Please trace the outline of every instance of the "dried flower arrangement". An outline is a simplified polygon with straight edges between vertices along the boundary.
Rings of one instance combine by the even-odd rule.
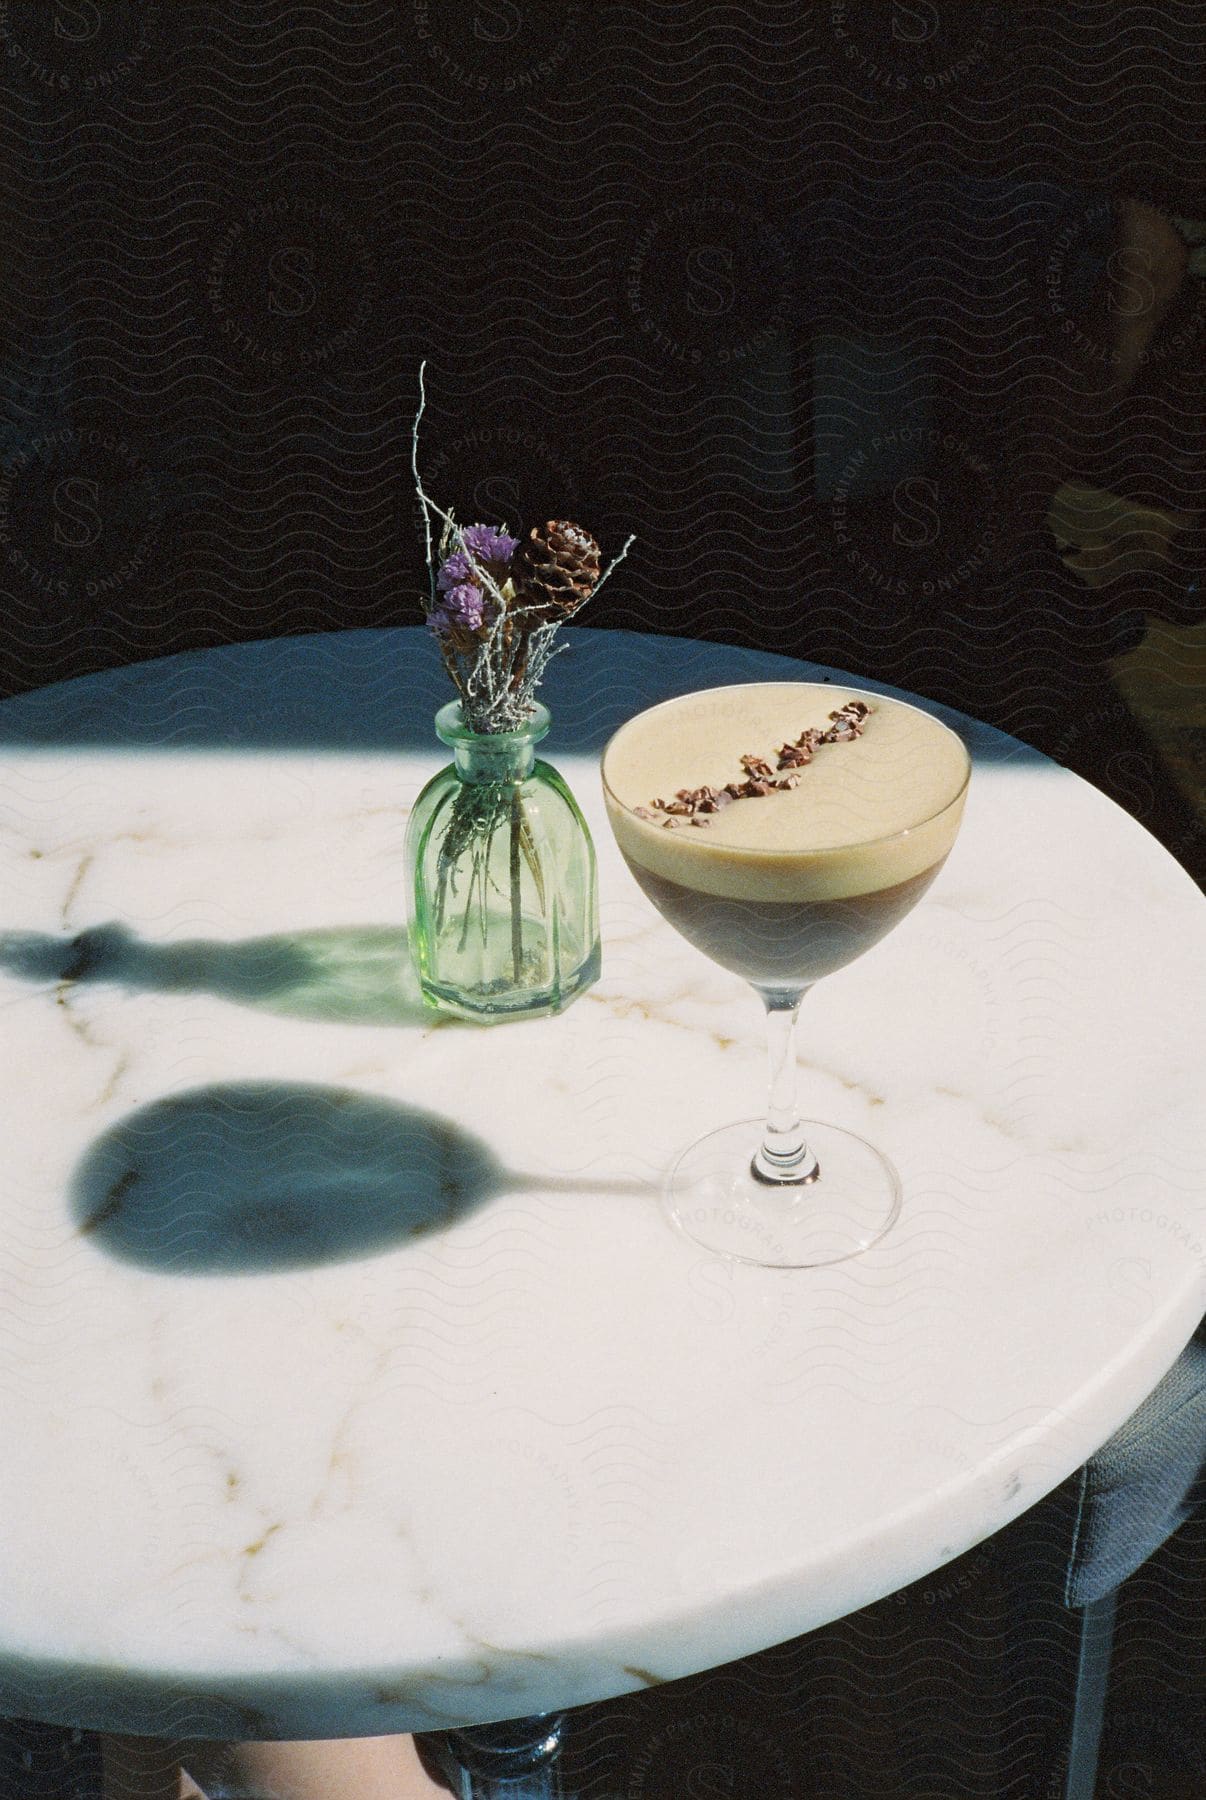
[[[520,732],[537,711],[535,693],[550,660],[565,645],[556,641],[561,627],[596,593],[635,541],[631,535],[607,569],[601,572],[601,551],[592,533],[572,521],[554,520],[532,527],[525,540],[509,533],[505,523],[462,526],[424,491],[418,464],[419,429],[425,408],[424,362],[419,369],[419,403],[412,429],[412,468],[415,492],[423,513],[429,581],[426,617],[460,700],[461,719],[469,732],[484,737]],[[442,932],[451,900],[463,899],[463,913],[456,925],[456,950],[463,953],[474,936],[484,956],[496,940],[506,949],[506,967],[500,955],[495,984],[501,994],[538,983],[546,936],[543,920],[557,909],[525,806],[520,780],[505,778],[462,782],[441,830],[432,910],[436,936]],[[493,929],[495,899],[502,898],[508,915],[505,939]],[[593,893],[593,857],[585,822],[576,814],[584,845]],[[506,832],[507,856],[497,856],[494,843]],[[522,891],[529,894],[526,916]]]
[[[534,526],[523,542],[502,528],[477,523],[464,528],[425,494],[418,468],[418,432],[425,406],[424,361],[419,372],[420,399],[412,430],[412,466],[416,495],[423,511],[430,585],[427,618],[459,695],[466,724],[477,733],[512,731],[532,714],[535,691],[552,656],[567,646],[555,642],[560,627],[592,597],[627,554],[633,535],[602,574],[600,547],[590,532],[570,521],[556,520]],[[433,556],[432,515],[441,522],[437,556]]]

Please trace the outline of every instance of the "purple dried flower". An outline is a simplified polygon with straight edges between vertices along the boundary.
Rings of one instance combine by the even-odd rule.
[[[458,551],[449,555],[441,566],[437,578],[437,586],[441,592],[445,592],[471,580],[474,571],[471,559],[463,553]]]
[[[456,620],[474,629],[481,624],[485,599],[481,589],[473,583],[464,583],[447,590],[443,608]]]
[[[463,535],[466,546],[472,555],[482,562],[508,566],[518,546],[519,540],[496,528],[480,524],[465,528]]]
[[[440,602],[428,617],[432,630],[441,635],[456,629],[473,632],[480,630],[490,615],[491,603],[481,589],[471,583],[462,583],[444,593]]]

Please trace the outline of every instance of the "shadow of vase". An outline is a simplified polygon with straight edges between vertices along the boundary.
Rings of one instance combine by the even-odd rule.
[[[139,938],[122,923],[111,922],[88,929],[69,939],[31,932],[0,933],[0,968],[26,980],[77,983],[111,983],[132,991],[209,993],[235,1003],[293,1017],[329,1022],[390,1025],[459,1023],[424,1006],[404,926],[358,926],[276,934],[234,942],[200,939],[154,944]]]

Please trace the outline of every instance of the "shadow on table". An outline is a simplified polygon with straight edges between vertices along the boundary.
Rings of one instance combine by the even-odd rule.
[[[224,646],[137,663],[26,692],[0,704],[0,746],[186,752],[423,753],[435,769],[444,758],[432,727],[435,711],[453,695],[434,640],[422,627],[342,631]],[[572,625],[564,635],[567,654],[554,657],[541,691],[553,714],[553,729],[543,751],[555,764],[559,756],[599,754],[617,727],[643,708],[697,689],[763,680],[823,680],[900,696],[901,690],[857,673],[829,669],[788,656],[707,640]],[[932,700],[924,703],[966,737],[981,762],[1041,762],[1037,752]]]
[[[437,1015],[422,1002],[404,927],[360,926],[278,934],[236,942],[196,939],[156,945],[140,939],[121,922],[109,922],[68,938],[32,932],[0,932],[0,968],[22,979],[60,983],[107,982],[135,991],[210,993],[233,1002],[284,1015],[328,1022],[391,1025],[437,1022]],[[440,1015],[440,1028],[460,1024],[450,1015]]]
[[[546,1177],[508,1170],[483,1142],[442,1115],[339,1087],[265,1081],[212,1085],[160,1100],[129,1114],[93,1144],[73,1176],[71,1205],[81,1233],[121,1260],[184,1276],[270,1273],[365,1257],[447,1227],[479,1206],[508,1192],[648,1195],[641,1182]]]

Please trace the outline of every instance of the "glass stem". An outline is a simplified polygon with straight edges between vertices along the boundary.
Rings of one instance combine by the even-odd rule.
[[[795,1052],[795,1027],[800,1005],[807,988],[786,990],[758,988],[766,1008],[769,1057],[769,1090],[766,1127],[763,1142],[752,1161],[751,1170],[756,1179],[767,1183],[803,1185],[816,1181],[820,1173],[818,1161],[807,1145],[797,1107],[797,1068]]]

